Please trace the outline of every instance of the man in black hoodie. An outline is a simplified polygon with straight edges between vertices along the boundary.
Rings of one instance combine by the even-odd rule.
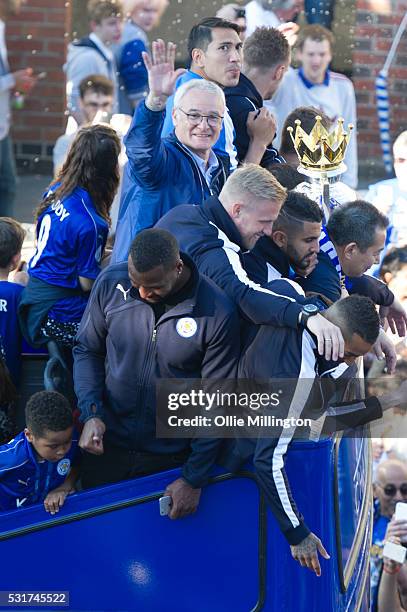
[[[252,130],[255,122],[264,121],[269,121],[270,113],[263,105],[263,99],[270,99],[277,89],[290,63],[290,47],[284,35],[277,28],[257,28],[254,33],[246,39],[243,51],[244,55],[242,72],[237,86],[224,89],[227,104],[236,132],[235,144],[239,161],[244,160],[252,137]],[[271,144],[274,137],[270,138],[270,129],[264,129],[265,141],[261,150],[259,144],[258,159],[251,159],[252,163],[260,163],[264,168],[274,163],[284,161],[278,154],[277,150]]]

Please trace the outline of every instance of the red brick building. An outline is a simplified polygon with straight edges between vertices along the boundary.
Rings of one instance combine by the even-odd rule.
[[[31,65],[36,73],[47,72],[46,78],[40,81],[31,95],[26,99],[24,109],[14,111],[13,134],[19,164],[30,170],[41,170],[49,165],[55,140],[64,130],[66,121],[64,75],[62,68],[67,43],[71,37],[72,7],[75,13],[76,29],[86,31],[85,0],[75,0],[75,7],[65,0],[28,0],[19,17],[7,23],[7,41],[12,70]],[[352,79],[357,93],[358,110],[359,154],[362,175],[375,174],[383,172],[375,100],[375,77],[382,67],[398,26],[407,8],[407,0],[356,0]],[[389,88],[391,107],[391,138],[407,127],[407,33],[405,31],[389,73]],[[166,19],[162,26],[161,33],[176,29],[185,33],[190,28],[188,23],[181,30],[180,22],[185,10],[186,4],[171,3]],[[199,2],[199,12],[193,14],[188,11],[188,18],[197,19],[205,14],[205,3]],[[338,22],[338,31],[342,25]],[[192,5],[194,0],[187,0]]]
[[[399,26],[407,10],[407,0],[357,0],[356,7],[355,47],[353,55],[352,79],[356,89],[358,113],[358,138],[359,158],[362,169],[372,172],[376,170],[382,171],[381,155],[375,95],[375,78],[383,66]],[[389,71],[388,82],[389,88],[391,138],[392,142],[397,134],[407,129],[407,29],[403,35]]]
[[[12,70],[31,66],[36,74],[46,72],[46,77],[38,81],[34,90],[25,100],[23,109],[13,111],[12,131],[18,163],[24,166],[30,171],[40,172],[49,169],[53,145],[57,137],[64,132],[66,120],[65,111],[65,81],[62,66],[65,60],[66,46],[71,28],[71,16],[70,3],[65,0],[30,0],[22,8],[20,15],[12,20],[7,20],[6,29],[9,62]]]

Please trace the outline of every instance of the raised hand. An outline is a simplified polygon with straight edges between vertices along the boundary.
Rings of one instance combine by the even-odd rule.
[[[152,42],[152,56],[145,52],[142,53],[144,63],[148,72],[149,92],[150,90],[149,98],[156,98],[169,97],[174,93],[176,81],[186,70],[182,69],[174,70],[175,55],[176,47],[174,43],[170,42],[165,47],[165,42],[161,39]]]

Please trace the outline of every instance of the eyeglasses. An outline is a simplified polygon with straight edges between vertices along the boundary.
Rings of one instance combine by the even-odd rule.
[[[400,484],[400,487],[396,487],[396,485],[392,484],[388,484],[384,486],[380,485],[379,485],[383,490],[384,494],[389,497],[394,497],[399,489],[402,496],[407,496],[407,482]]]
[[[245,18],[246,16],[246,10],[243,8],[235,8],[234,11],[235,11],[235,15],[236,19],[239,18]]]
[[[188,121],[191,126],[196,126],[200,124],[205,118],[209,126],[212,127],[218,127],[224,117],[216,114],[207,115],[203,115],[199,113],[186,113],[183,109],[179,108],[180,111],[186,116]]]

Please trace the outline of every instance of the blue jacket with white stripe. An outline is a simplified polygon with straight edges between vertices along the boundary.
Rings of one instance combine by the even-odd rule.
[[[0,511],[6,511],[33,504],[43,501],[49,492],[58,487],[63,483],[71,470],[71,466],[76,464],[79,459],[78,437],[74,435],[71,447],[67,454],[57,462],[39,461],[31,444],[27,439],[23,431],[7,444],[0,446]]]
[[[244,319],[256,324],[268,324],[297,328],[301,305],[306,301],[304,297],[296,293],[294,298],[285,293],[283,288],[291,282],[287,280],[280,282],[278,286],[271,283],[265,287],[251,280],[246,272],[243,256],[245,251],[241,237],[235,225],[217,197],[213,196],[207,199],[202,206],[180,206],[170,211],[158,222],[157,227],[168,230],[177,238],[181,250],[191,257],[201,273],[211,278],[233,301],[238,307],[241,315]]]
[[[382,408],[377,398],[341,402],[344,392],[356,376],[356,365],[348,366],[344,363],[328,362],[319,355],[313,337],[307,330],[265,325],[256,328],[252,327],[252,338],[242,354],[239,366],[239,379],[241,384],[246,385],[245,390],[254,393],[278,388],[281,392],[279,405],[264,412],[280,419],[312,419],[311,430],[307,427],[298,430],[295,424],[286,427],[276,424],[267,437],[241,438],[226,441],[220,460],[223,467],[236,472],[249,460],[253,461],[258,482],[283,534],[291,545],[298,545],[310,532],[294,501],[284,467],[286,453],[291,440],[296,436],[318,439],[321,433],[328,434],[340,430],[358,427],[382,416]],[[295,297],[295,288],[282,280],[273,282],[289,295]]]

